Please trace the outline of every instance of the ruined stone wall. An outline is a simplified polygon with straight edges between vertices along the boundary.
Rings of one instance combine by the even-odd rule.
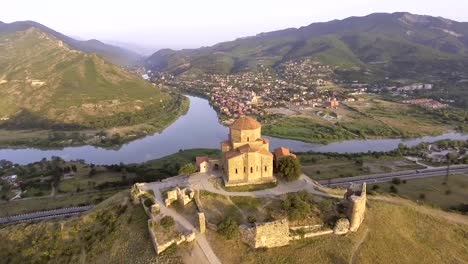
[[[347,193],[345,194],[345,198],[348,204],[347,213],[348,218],[350,222],[349,231],[354,232],[358,230],[362,222],[363,222],[366,209],[366,199],[367,201],[366,192],[366,182],[361,185],[353,185],[349,188]]]
[[[289,244],[290,238],[289,228],[289,224],[287,220],[279,220],[277,221],[254,224],[256,226],[250,227],[243,225],[240,227],[241,237],[242,241],[250,246],[254,248],[268,248],[284,246]]]

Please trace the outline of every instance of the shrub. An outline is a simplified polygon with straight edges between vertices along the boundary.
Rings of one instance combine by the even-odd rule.
[[[151,200],[153,199],[147,198],[149,199],[145,199],[144,203],[145,207],[151,208],[150,207],[155,203]]]
[[[450,195],[452,193],[450,189],[446,190],[445,193],[446,195]]]
[[[393,193],[398,193],[398,189],[393,185],[391,185],[390,188],[390,192]]]
[[[175,222],[173,218],[174,217],[169,216],[166,216],[162,217],[160,221],[160,225],[165,229],[167,229],[173,226],[174,226]]]
[[[180,175],[189,175],[195,173],[197,170],[195,166],[191,163],[188,163],[184,165],[178,171]]]
[[[401,184],[401,179],[397,178],[393,178],[392,181],[392,183],[397,185]]]
[[[373,185],[372,188],[372,190],[377,190],[381,187],[380,186],[376,184],[377,185]]]
[[[309,205],[307,193],[305,194],[296,193],[294,194],[288,194],[287,198],[282,202],[282,207],[288,214],[289,219],[293,221],[296,220],[301,220],[305,218],[310,214],[311,210],[310,203]]]
[[[227,239],[229,240],[235,238],[239,235],[239,224],[233,219],[230,217],[228,217],[218,225],[218,233],[222,235]]]
[[[424,200],[426,197],[427,196],[423,193],[422,192],[419,196],[420,199]]]

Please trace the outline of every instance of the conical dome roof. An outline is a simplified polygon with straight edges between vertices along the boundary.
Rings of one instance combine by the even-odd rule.
[[[232,129],[241,130],[251,130],[261,128],[261,124],[256,120],[252,118],[247,116],[244,116],[239,118],[231,124],[230,128]]]

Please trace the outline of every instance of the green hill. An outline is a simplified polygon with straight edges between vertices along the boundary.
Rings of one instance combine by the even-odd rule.
[[[260,64],[273,67],[283,62],[306,57],[314,58],[326,64],[340,66],[342,70],[372,71],[374,78],[383,78],[387,76],[401,78],[423,78],[429,76],[444,77],[448,71],[463,71],[468,65],[468,23],[462,23],[438,17],[423,16],[406,13],[377,13],[362,17],[352,17],[342,20],[335,20],[323,23],[315,23],[308,26],[265,33],[218,44],[211,47],[181,51],[163,50],[157,52],[147,59],[147,66],[155,70],[172,72],[176,74],[185,73],[220,73],[224,74],[254,69]]]
[[[446,212],[428,207],[418,205],[403,199],[384,196],[374,196],[369,200],[365,219],[358,232],[342,236],[331,235],[301,240],[284,247],[260,250],[252,250],[238,239],[228,240],[209,230],[206,237],[222,263],[310,263],[312,259],[314,263],[464,263],[468,262],[466,237],[468,232],[466,216]],[[59,220],[28,224],[18,224],[0,229],[0,258],[3,263],[174,263],[182,263],[181,253],[186,256],[191,247],[182,245],[157,257],[154,253],[147,229],[146,216],[140,205],[135,206],[128,201],[128,192],[123,192],[103,202],[88,214],[68,220]]]
[[[55,128],[105,128],[117,126],[129,126],[148,122],[150,120],[156,120],[163,125],[167,125],[173,118],[180,113],[185,100],[181,96],[169,94],[161,91],[139,77],[128,72],[106,61],[98,55],[86,53],[73,49],[63,41],[35,27],[31,27],[26,30],[0,33],[0,92],[0,125],[9,128],[42,128],[46,129]]]
[[[138,63],[142,58],[142,56],[136,53],[123,48],[107,44],[94,39],[83,41],[74,39],[51,29],[39,23],[32,21],[20,21],[9,23],[4,23],[0,21],[0,33],[10,33],[20,31],[24,31],[30,28],[36,28],[62,41],[74,49],[89,53],[95,53],[104,57],[108,60],[116,64],[126,66],[132,66]]]

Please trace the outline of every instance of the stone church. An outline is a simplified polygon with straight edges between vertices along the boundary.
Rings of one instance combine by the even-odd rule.
[[[229,139],[221,143],[222,157],[222,165],[224,172],[224,180],[226,186],[232,186],[273,182],[277,180],[273,176],[273,155],[269,150],[269,140],[261,137],[261,124],[253,118],[245,116],[239,118],[230,125]]]

